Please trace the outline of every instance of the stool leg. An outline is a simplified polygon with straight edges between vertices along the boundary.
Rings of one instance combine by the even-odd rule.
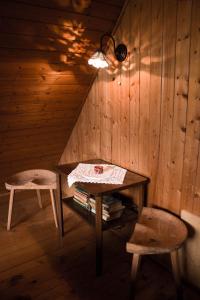
[[[37,189],[36,191],[39,205],[40,208],[43,208],[42,203],[40,190]]]
[[[136,278],[137,273],[141,258],[142,257],[138,254],[133,254],[132,262],[131,273],[131,281],[134,282]]]
[[[11,224],[12,210],[13,205],[14,193],[14,189],[11,189],[10,191],[9,206],[8,213],[7,228],[8,232],[10,229]]]
[[[52,207],[54,218],[56,228],[58,228],[58,224],[56,210],[55,202],[53,190],[51,189],[50,188],[50,193],[51,199]]]
[[[177,291],[177,295],[178,297],[176,298],[181,299],[182,299],[182,291],[181,282],[179,266],[178,255],[178,250],[175,250],[170,253],[172,266],[173,273],[176,285]]]
[[[141,259],[141,256],[138,254],[133,254],[131,270],[131,284],[130,295],[130,299],[133,300],[135,297],[135,284],[137,273]]]

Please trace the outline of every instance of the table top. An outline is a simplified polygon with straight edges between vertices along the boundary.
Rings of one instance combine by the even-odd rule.
[[[127,188],[147,183],[149,182],[149,178],[136,173],[128,170],[125,176],[123,184],[106,184],[77,182],[78,186],[84,190],[89,194],[96,196],[98,196],[116,191],[127,189]],[[67,175],[71,173],[73,169],[77,168],[75,167],[81,162],[76,162],[74,163],[59,165],[58,164],[55,168],[56,172],[63,175]],[[94,160],[80,161],[82,162],[80,163],[101,164],[112,164],[110,163],[100,159],[92,159]]]

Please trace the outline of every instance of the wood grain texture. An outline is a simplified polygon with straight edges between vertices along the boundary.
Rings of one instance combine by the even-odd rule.
[[[149,176],[151,180],[149,191],[149,205],[157,205],[179,214],[182,208],[189,210],[195,214],[200,215],[200,203],[199,199],[200,191],[199,178],[200,174],[199,145],[200,128],[199,117],[200,109],[199,104],[200,92],[199,88],[200,34],[199,27],[200,4],[198,0],[161,0],[157,1],[141,0],[129,1],[127,8],[115,34],[117,44],[124,41],[127,45],[129,54],[126,60],[120,65],[113,60],[108,70],[101,71],[97,77],[70,138],[71,143],[67,145],[61,159],[62,163],[70,161],[70,148],[77,147],[79,154],[76,158],[82,157],[83,145],[87,144],[83,151],[90,154],[90,158],[99,157]],[[87,130],[92,130],[87,117],[92,109],[92,101],[96,101],[99,105],[95,115],[98,135],[94,135],[93,141],[96,145],[96,150],[91,151],[90,140],[83,141],[85,137],[81,134],[82,127],[87,126]],[[94,100],[95,94],[98,99]]]
[[[140,18],[139,22],[140,30],[140,79],[139,94],[140,92],[139,103],[139,133],[138,131],[139,139],[139,149],[138,166],[139,170],[143,170],[144,173],[148,172],[149,168],[149,151],[148,151],[150,143],[149,136],[149,108],[150,104],[149,100],[150,86],[150,50],[151,28],[151,0],[141,1],[140,12]]]
[[[0,3],[0,25],[1,29],[0,38],[0,138],[1,145],[0,150],[0,191],[2,191],[6,177],[22,170],[32,168],[51,168],[58,162],[86,98],[91,85],[96,75],[96,70],[88,66],[87,61],[88,57],[99,45],[100,38],[103,33],[112,31],[125,1],[121,0],[115,1],[76,1],[16,0],[2,1]],[[95,90],[91,95],[92,106],[85,109],[88,113],[84,123],[89,124],[79,131],[80,140],[83,147],[83,157],[87,158],[96,152],[96,143],[93,143],[91,152],[87,153],[87,139],[93,140],[96,135],[100,137],[99,125],[96,124],[96,112],[99,106]],[[72,157],[77,157],[80,153],[76,146],[71,151]]]
[[[138,170],[139,152],[139,138],[138,134],[139,126],[139,109],[140,87],[140,49],[139,51],[140,43],[140,25],[139,21],[140,17],[140,5],[138,1],[132,1],[131,6],[129,11],[130,17],[130,43],[129,47],[130,55],[130,69],[129,73],[130,79],[130,165],[132,169]],[[132,18],[133,10],[138,17],[139,18]]]
[[[117,300],[128,299],[130,283],[130,257],[125,250],[125,242],[128,238],[131,228],[127,227],[117,230],[108,231],[104,232],[104,241],[105,245],[104,258],[105,262],[104,275],[96,279],[94,268],[95,254],[95,245],[93,229],[75,212],[64,205],[64,216],[66,233],[61,244],[54,224],[50,202],[50,198],[49,193],[42,193],[43,209],[39,209],[35,191],[20,192],[16,194],[16,198],[13,216],[13,222],[16,226],[8,233],[5,228],[7,215],[7,198],[1,198],[0,207],[1,214],[0,223],[0,243],[5,246],[0,248],[0,290],[1,300],[21,299],[50,300],[54,299],[59,300],[80,300],[84,299],[93,300],[108,300],[113,299]],[[146,288],[138,290],[137,297],[138,300],[146,299],[155,300],[160,294],[167,299],[175,299],[175,295],[174,284],[170,273],[159,265],[151,260],[146,260],[144,269],[141,265],[143,275],[138,279],[140,284]],[[187,299],[198,300],[200,294],[184,286],[184,294]],[[150,279],[152,284],[148,284]]]
[[[182,183],[183,187],[182,199],[183,203],[183,209],[188,210],[194,214],[198,211],[200,198],[199,197],[199,168],[200,138],[200,79],[200,70],[198,66],[199,62],[200,52],[200,2],[195,0],[193,3],[192,11],[191,30],[191,41],[190,58],[189,81],[188,107],[187,114],[187,126],[186,137],[185,152]]]
[[[159,161],[158,175],[157,182],[160,182],[157,186],[157,195],[160,207],[164,205],[163,203],[167,204],[169,192],[170,168],[170,161],[171,149],[172,137],[173,115],[174,96],[175,64],[175,46],[177,27],[176,23],[177,13],[177,0],[171,0],[169,1],[164,1],[163,14],[163,45],[162,47],[163,51],[162,74],[162,94],[161,119],[160,138]]]
[[[188,93],[189,71],[189,65],[184,62],[189,60],[190,42],[190,35],[189,35],[191,23],[191,1],[178,1],[177,25],[176,46],[176,56],[175,79],[174,106],[172,136],[171,152],[170,169],[170,179],[169,183],[170,187],[169,196],[172,199],[177,199],[175,204],[173,200],[170,204],[170,208],[178,206],[180,207],[181,196],[182,174],[183,170],[184,154],[186,131],[186,117],[188,101]]]

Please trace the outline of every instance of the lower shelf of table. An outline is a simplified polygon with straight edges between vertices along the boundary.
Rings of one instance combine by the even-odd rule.
[[[114,219],[115,220],[106,221],[102,220],[103,226],[103,230],[107,230],[113,228],[121,227],[125,226],[125,224],[129,223],[133,223],[136,221],[137,217],[137,213],[135,209],[135,206],[131,206],[129,202],[129,205],[125,205],[125,208],[120,218]],[[73,200],[73,197],[69,197],[71,198],[67,198],[63,199],[64,204],[66,204],[70,209],[76,213],[81,217],[89,224],[93,226],[95,226],[95,214],[83,207]]]

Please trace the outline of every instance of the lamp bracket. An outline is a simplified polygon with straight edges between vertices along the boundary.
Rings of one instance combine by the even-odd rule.
[[[116,59],[120,62],[124,61],[126,59],[127,53],[127,49],[126,45],[122,43],[120,44],[116,47],[115,45],[115,41],[113,37],[110,33],[106,33],[101,36],[100,45],[100,49],[104,54],[103,47],[103,39],[106,37],[112,38],[111,39],[113,43],[114,51]]]

